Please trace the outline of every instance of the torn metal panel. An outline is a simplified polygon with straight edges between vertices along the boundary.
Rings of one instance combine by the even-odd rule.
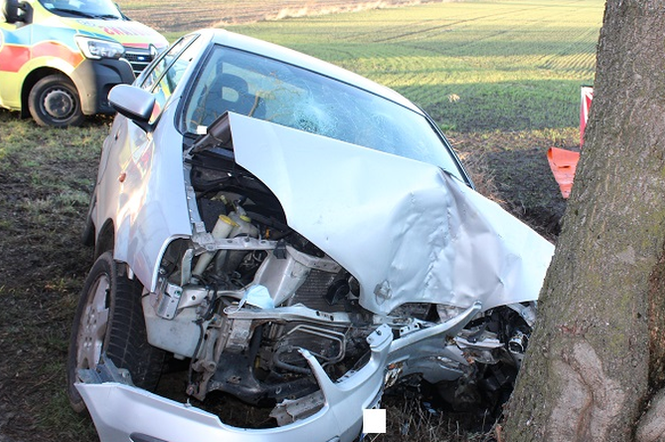
[[[354,275],[361,284],[361,305],[374,313],[386,313],[407,302],[427,302],[468,308],[476,301],[481,301],[484,310],[500,305],[536,299],[554,248],[551,244],[502,209],[435,166],[380,152],[344,142],[233,114],[230,118],[236,161],[263,181],[280,200],[290,226],[315,244]]]

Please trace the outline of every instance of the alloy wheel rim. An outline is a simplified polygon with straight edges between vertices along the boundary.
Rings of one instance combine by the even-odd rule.
[[[110,288],[109,275],[103,274],[95,281],[81,318],[78,336],[77,368],[94,368],[100,362],[103,350],[106,332],[108,325],[110,310],[108,304],[108,296]]]
[[[75,112],[76,106],[74,98],[69,91],[61,88],[49,90],[44,96],[43,103],[42,103],[44,112],[53,118],[62,121],[70,117]]]

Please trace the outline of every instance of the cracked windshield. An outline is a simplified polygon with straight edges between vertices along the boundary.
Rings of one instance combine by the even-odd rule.
[[[194,88],[184,113],[186,132],[202,134],[214,120],[228,111],[250,116],[293,128],[436,165],[461,179],[454,161],[447,153],[442,140],[424,117],[398,104],[365,91],[297,67],[238,50],[216,46]]]

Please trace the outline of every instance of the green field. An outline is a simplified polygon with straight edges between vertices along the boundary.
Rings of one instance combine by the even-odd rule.
[[[519,216],[546,219],[553,206],[564,207],[545,161],[545,151],[551,144],[574,148],[578,142],[579,85],[593,81],[596,43],[602,18],[603,0],[515,0],[471,1],[432,2],[420,5],[225,26],[230,30],[275,42],[338,64],[396,89],[426,109],[450,135],[456,148],[469,159],[485,153],[490,172],[476,183],[495,182],[499,198],[509,202]],[[20,120],[15,112],[0,110],[0,301],[0,349],[0,441],[96,441],[90,421],[73,415],[64,394],[64,368],[70,324],[84,276],[91,263],[91,252],[79,243],[87,202],[94,180],[101,142],[109,129],[109,118],[91,118],[83,127],[64,130],[37,127],[31,120]],[[169,1],[120,0],[125,12],[153,26],[166,17],[175,22],[179,16],[165,6]],[[225,2],[177,2],[178,12],[196,29],[205,17],[205,23],[232,22],[223,20]],[[265,6],[266,2],[230,0],[228,4],[242,4],[246,11]],[[163,25],[171,41],[186,30]],[[327,0],[330,4],[359,3],[351,1]],[[283,0],[284,5],[309,3]],[[411,435],[400,440],[424,440]],[[249,16],[264,17],[263,11]]]
[[[337,64],[397,90],[424,108],[445,128],[458,131],[519,130],[572,127],[578,125],[579,85],[593,82],[595,67],[595,48],[602,19],[603,0],[558,1],[554,0],[518,0],[514,1],[478,1],[428,4],[412,7],[383,9],[351,14],[342,14],[225,27],[230,30],[278,43]]]
[[[592,83],[595,69],[595,48],[602,19],[604,0],[542,0],[426,2],[412,6],[388,6],[351,13],[341,13],[277,20],[264,19],[281,15],[298,15],[297,4],[307,4],[311,10],[344,10],[343,5],[354,4],[359,8],[376,7],[380,2],[330,0],[261,2],[254,0],[233,0],[223,3],[205,1],[195,5],[168,1],[159,4],[150,0],[124,0],[119,3],[128,14],[163,31],[171,41],[191,29],[214,25],[286,46],[337,64],[397,90],[427,110],[445,129],[459,131],[559,129],[578,125],[579,85]],[[230,24],[237,21],[256,21],[249,24]]]
[[[261,2],[256,0],[232,0],[222,3],[205,1],[195,5],[170,1],[157,3],[150,0],[124,0],[119,3],[128,14],[163,31],[171,41],[188,30],[214,25],[290,47],[347,68],[397,90],[426,109],[446,129],[458,131],[523,130],[572,127],[578,125],[579,85],[592,83],[595,69],[595,48],[602,19],[604,0],[542,0],[426,2],[413,6],[400,7],[388,6],[352,13],[342,13],[278,20],[264,19],[281,15],[298,15],[298,4],[309,5],[310,10],[344,10],[343,5],[354,4],[361,9],[376,6],[379,2],[331,0]],[[262,21],[237,25],[230,23],[257,20]]]

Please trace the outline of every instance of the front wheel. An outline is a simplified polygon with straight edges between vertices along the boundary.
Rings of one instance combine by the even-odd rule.
[[[63,75],[56,74],[47,76],[37,81],[30,91],[28,98],[28,105],[30,113],[34,120],[41,126],[51,126],[55,127],[76,126],[81,124],[84,120],[79,95],[75,86],[69,78]]]
[[[77,380],[77,370],[82,369],[94,369],[100,363],[102,355],[106,355],[118,368],[123,368],[128,370],[135,385],[148,390],[154,390],[157,385],[164,360],[165,352],[150,345],[147,341],[145,322],[141,304],[142,286],[138,281],[129,279],[120,273],[117,265],[110,252],[105,252],[97,260],[88,274],[80,298],[73,325],[67,362],[68,396],[73,409],[81,414],[85,409],[85,405],[74,384]]]

